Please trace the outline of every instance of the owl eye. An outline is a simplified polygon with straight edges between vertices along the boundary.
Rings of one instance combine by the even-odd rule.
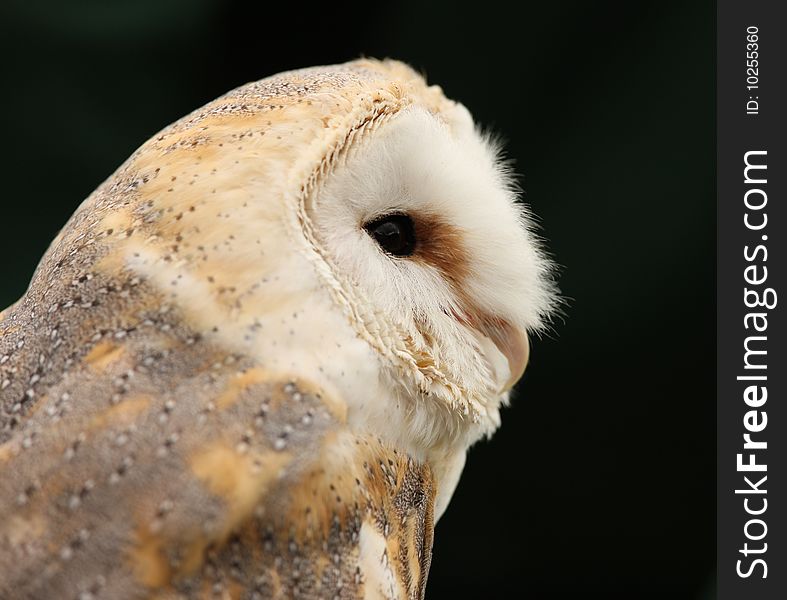
[[[412,219],[404,214],[390,214],[378,218],[364,225],[364,229],[379,245],[384,251],[394,256],[401,257],[413,255],[416,243],[415,229]]]

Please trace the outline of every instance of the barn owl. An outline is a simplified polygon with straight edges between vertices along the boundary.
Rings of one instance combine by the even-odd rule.
[[[347,64],[292,71],[240,87],[179,120],[148,141],[79,207],[43,257],[24,296],[0,315],[0,597],[22,599],[326,598],[423,599],[431,556],[434,522],[444,512],[459,478],[469,446],[498,428],[501,408],[528,361],[528,334],[544,326],[556,301],[551,268],[491,140],[479,132],[467,110],[399,61],[358,60]]]

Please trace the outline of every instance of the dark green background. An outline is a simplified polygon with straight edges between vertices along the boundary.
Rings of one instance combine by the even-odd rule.
[[[569,303],[550,337],[535,341],[530,368],[497,436],[471,451],[465,474],[451,507],[437,528],[429,598],[710,598],[715,542],[715,291],[714,286],[715,220],[714,4],[710,2],[560,2],[508,5],[478,2],[468,11],[453,3],[371,3],[359,6],[205,0],[49,0],[3,0],[0,9],[2,176],[0,223],[0,306],[13,302],[22,292],[48,243],[79,203],[138,146],[161,127],[234,86],[289,68],[345,61],[361,54],[405,59],[469,107],[479,121],[503,134],[551,251],[562,266],[560,285]]]

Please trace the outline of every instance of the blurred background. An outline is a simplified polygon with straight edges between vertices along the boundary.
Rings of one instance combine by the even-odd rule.
[[[516,7],[484,1],[465,11],[459,3],[408,2],[310,6],[298,4],[219,0],[4,0],[0,6],[1,131],[0,309],[22,294],[45,247],[81,201],[146,139],[170,122],[233,87],[286,69],[345,61],[361,55],[405,59],[472,111],[477,120],[503,135],[548,247],[561,266],[560,286],[566,298],[565,318],[557,320],[550,335],[534,341],[530,367],[496,437],[473,448],[454,502],[438,525],[427,598],[638,599],[709,599],[714,596],[715,518],[715,11],[714,2],[520,2]]]

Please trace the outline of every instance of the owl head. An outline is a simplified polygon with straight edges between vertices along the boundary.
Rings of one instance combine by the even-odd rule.
[[[366,339],[384,365],[381,372],[407,404],[432,406],[431,417],[444,412],[451,434],[490,432],[498,423],[498,408],[525,369],[529,353],[528,332],[541,330],[555,303],[550,264],[534,238],[527,210],[517,199],[514,184],[495,143],[475,126],[469,112],[460,104],[445,99],[438,87],[427,87],[423,79],[398,62],[355,64],[355,68],[371,68],[390,79],[388,86],[397,97],[410,99],[395,110],[377,109],[347,131],[341,145],[328,154],[326,172],[303,199],[299,214],[301,231],[324,265],[325,283],[338,290],[359,336]],[[424,426],[424,435],[447,435]]]
[[[441,484],[438,514],[457,480],[467,446],[499,425],[499,409],[528,360],[528,332],[541,330],[556,301],[550,265],[532,232],[531,222],[494,143],[475,126],[469,112],[401,62],[362,60],[346,64],[289,72],[238,88],[176,123],[148,142],[78,212],[74,220],[95,219],[95,228],[112,232],[103,268],[127,270],[159,289],[168,304],[183,313],[198,333],[284,376],[309,380],[336,403],[349,427],[369,432],[418,458],[430,461]]]
[[[417,104],[402,109],[365,135],[356,135],[341,161],[305,200],[301,217],[303,231],[325,264],[329,283],[342,290],[357,331],[378,353],[390,382],[397,382],[409,402],[430,404],[473,429],[490,430],[498,424],[498,407],[523,372],[529,356],[528,331],[540,330],[554,303],[549,264],[533,236],[525,207],[518,201],[507,169],[501,164],[497,147],[475,127],[469,113],[462,105],[444,102],[439,112]]]

